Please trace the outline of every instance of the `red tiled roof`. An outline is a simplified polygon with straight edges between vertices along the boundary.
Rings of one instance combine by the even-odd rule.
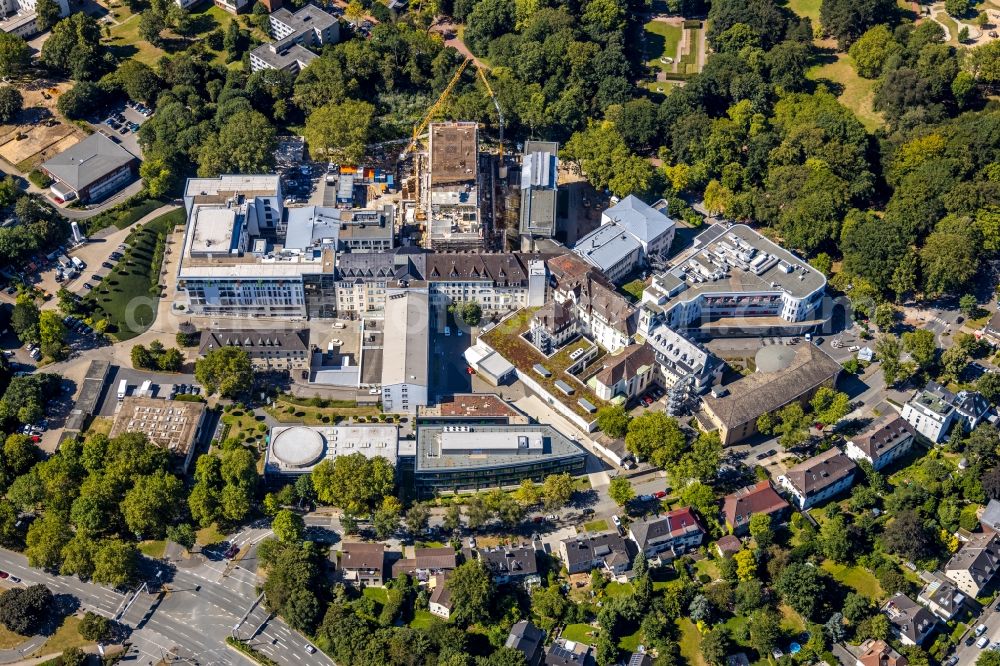
[[[724,499],[723,512],[726,523],[731,526],[736,526],[736,516],[761,513],[770,514],[786,509],[789,505],[774,489],[769,481],[765,480],[753,486],[748,486],[728,495]]]

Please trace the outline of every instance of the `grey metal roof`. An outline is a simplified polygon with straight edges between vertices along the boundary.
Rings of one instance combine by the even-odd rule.
[[[603,213],[604,216],[617,221],[631,234],[643,242],[648,243],[659,237],[676,224],[663,213],[655,209],[633,195],[628,195]]]
[[[600,270],[607,271],[633,253],[639,252],[641,248],[640,242],[619,223],[613,222],[601,226],[578,240],[572,251]]]
[[[506,647],[516,649],[524,654],[527,662],[530,666],[538,663],[539,652],[546,633],[527,621],[523,620],[513,625],[505,643]]]
[[[76,190],[85,188],[96,181],[137,159],[133,154],[100,132],[95,133],[42,164],[42,168],[54,177]]]
[[[276,42],[263,44],[252,50],[250,54],[265,62],[270,68],[282,70],[294,67],[302,70],[318,57],[314,52],[290,40],[294,38],[294,35],[287,39]]]

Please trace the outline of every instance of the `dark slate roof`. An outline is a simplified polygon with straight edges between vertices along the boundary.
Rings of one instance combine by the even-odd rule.
[[[383,543],[348,542],[343,544],[340,562],[340,567],[345,570],[372,570],[381,573],[383,569],[385,547]]]
[[[569,567],[581,562],[588,562],[602,556],[608,563],[616,563],[624,558],[631,561],[631,557],[626,540],[614,532],[607,532],[589,536],[578,536],[563,540],[566,545],[567,558],[569,561],[565,564]]]
[[[251,353],[260,350],[292,352],[299,352],[308,351],[309,329],[294,331],[271,329],[256,330],[251,329],[236,329],[232,330],[202,330],[200,343],[199,354],[204,355],[214,349],[229,346],[239,347]]]
[[[661,517],[650,520],[641,520],[633,522],[630,526],[629,530],[640,549],[645,549],[650,542],[667,536],[672,540],[696,531],[703,531],[689,506],[671,511]]]
[[[900,634],[917,644],[921,644],[937,623],[935,616],[928,610],[902,593],[897,593],[883,606],[883,611],[888,617],[891,623]]]
[[[541,646],[546,633],[527,621],[522,620],[513,626],[505,643],[505,647],[516,649],[525,655],[526,663],[531,664],[536,664]]]
[[[470,253],[466,254],[434,253],[426,256],[426,280],[431,281],[474,280],[488,281],[500,286],[526,286],[528,278],[528,264],[535,256],[516,253]]]
[[[53,176],[75,190],[81,189],[137,159],[133,154],[100,132],[95,132],[88,137],[50,159],[40,166]]]
[[[872,461],[876,461],[889,453],[908,438],[914,436],[915,431],[911,425],[899,415],[894,412],[889,412],[871,423],[865,430],[851,439],[852,443],[866,454]]]
[[[785,475],[798,491],[804,495],[813,494],[829,486],[854,473],[856,466],[839,448],[834,447],[826,451],[810,458],[789,469]]]
[[[538,573],[538,565],[537,552],[533,546],[522,546],[514,548],[502,547],[490,549],[477,549],[477,556],[486,566],[494,576],[502,576],[517,577],[534,575]]]
[[[956,570],[963,570],[968,572],[978,587],[982,588],[988,584],[1000,568],[1000,537],[996,534],[982,533],[973,535],[962,547],[959,551],[954,554],[945,567],[945,572]]]

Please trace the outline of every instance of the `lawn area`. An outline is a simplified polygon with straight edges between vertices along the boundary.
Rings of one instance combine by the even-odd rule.
[[[584,523],[583,529],[588,532],[600,532],[607,531],[609,528],[607,521],[603,519],[596,520]]]
[[[679,628],[681,633],[679,647],[681,655],[690,666],[706,666],[706,663],[701,653],[701,648],[702,636],[695,624],[689,618],[681,618],[675,621]]]
[[[822,0],[789,0],[788,6],[793,12],[802,17],[809,17],[812,21],[813,25],[818,25]]]
[[[630,595],[634,593],[634,587],[629,583],[620,583],[612,581],[608,583],[604,589],[604,594],[609,597],[615,597],[625,595]]]
[[[885,595],[876,577],[860,566],[848,566],[836,563],[830,560],[825,560],[820,566],[832,575],[836,580],[864,596],[874,600],[879,600]]]
[[[637,628],[635,632],[629,635],[623,636],[620,638],[618,647],[629,652],[635,652],[639,644],[642,643],[642,632],[641,628]]]
[[[158,199],[137,199],[130,199],[125,203],[115,207],[91,218],[84,223],[87,233],[91,235],[99,230],[112,225],[122,230],[166,203]]]
[[[78,628],[81,620],[73,614],[66,617],[61,626],[46,641],[34,654],[41,655],[60,653],[72,647],[83,647],[92,643],[80,636]]]
[[[129,248],[120,262],[83,301],[90,306],[90,316],[94,321],[108,320],[107,332],[120,341],[129,339],[148,329],[155,319],[159,294],[159,274],[165,246],[165,239],[177,224],[183,223],[185,215],[183,210],[176,210],[154,219],[132,233],[129,238]]]
[[[587,644],[592,646],[596,644],[600,629],[587,624],[578,623],[567,625],[561,635],[564,639]]]
[[[621,291],[630,296],[636,300],[641,300],[643,291],[646,283],[641,279],[636,279],[621,286]]]
[[[884,122],[880,114],[873,109],[874,89],[875,81],[861,78],[857,73],[850,55],[838,52],[831,61],[811,67],[805,75],[812,80],[826,80],[831,82],[839,93],[839,101],[854,112],[865,127],[871,132],[881,126]]]
[[[198,545],[205,546],[215,544],[226,540],[226,535],[220,531],[217,524],[201,529],[196,532],[196,542]]]
[[[165,551],[166,541],[164,540],[159,540],[151,541],[147,540],[140,543],[138,547],[141,552],[148,557],[156,559],[162,558]]]
[[[192,35],[187,39],[168,30],[162,33],[163,42],[162,47],[154,46],[139,36],[139,14],[134,14],[125,6],[113,6],[112,11],[118,24],[111,27],[111,39],[104,39],[112,52],[121,57],[130,57],[153,67],[162,56],[179,53],[195,42],[202,42],[209,33],[217,29],[224,31],[235,17],[214,4],[205,2],[191,9]],[[212,62],[226,66],[234,66],[240,63],[226,63],[226,51],[213,51],[209,47],[208,52],[214,54]],[[253,36],[262,41],[270,41],[270,36],[254,28],[250,31]],[[246,29],[241,22],[240,27]]]
[[[267,432],[266,424],[262,431],[259,426],[263,424],[263,420],[259,421],[252,412],[248,413],[238,410],[233,410],[220,417],[226,426],[222,440],[233,439],[243,443],[256,445],[258,439],[265,437]]]
[[[676,61],[683,30],[680,26],[666,23],[661,21],[650,21],[644,25],[645,33],[645,55],[647,63],[650,67],[657,68],[667,71],[673,71],[673,66],[660,62],[660,57],[670,57]]]
[[[785,604],[779,604],[779,610],[782,616],[780,624],[783,630],[790,634],[797,634],[805,631],[806,627],[804,620],[799,614],[790,607]]]
[[[373,599],[377,602],[382,605],[386,604],[388,600],[388,594],[386,589],[378,587],[365,587],[363,591],[363,596]]]
[[[303,423],[309,425],[319,425],[334,424],[347,417],[360,417],[376,422],[381,413],[377,407],[372,406],[358,407],[333,407],[319,408],[293,404],[279,397],[274,407],[267,407],[266,411],[277,420],[286,423]],[[390,417],[386,416],[384,421],[393,422]]]
[[[441,621],[440,619],[430,613],[429,611],[418,610],[414,612],[414,616],[409,625],[413,629],[429,630],[433,625]]]
[[[720,577],[720,573],[718,565],[714,560],[706,558],[696,561],[695,567],[699,575],[704,574],[709,576],[711,580],[718,580]]]

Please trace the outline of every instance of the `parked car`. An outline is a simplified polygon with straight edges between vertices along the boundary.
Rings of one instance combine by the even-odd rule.
[[[83,287],[88,290],[92,290],[93,288],[93,286],[89,283],[85,283],[84,282]]]
[[[664,491],[658,491],[654,493],[654,497],[658,499],[661,499],[666,496],[666,492]]]
[[[986,647],[989,643],[989,638],[986,636],[981,636],[976,643],[976,646],[981,649]]]
[[[8,573],[4,571],[0,570],[0,579],[6,579],[9,577],[9,573]]]
[[[238,553],[240,549],[238,545],[233,544],[225,551],[224,555],[225,559],[231,559]]]
[[[612,523],[618,528],[622,527],[621,526],[621,521],[618,515],[612,515],[611,517]]]

